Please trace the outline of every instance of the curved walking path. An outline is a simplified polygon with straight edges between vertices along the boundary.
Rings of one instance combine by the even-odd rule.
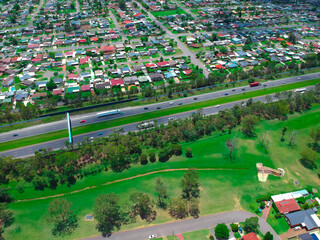
[[[162,237],[170,235],[175,235],[181,233],[189,232],[213,227],[220,223],[224,223],[229,224],[235,222],[241,222],[248,218],[257,216],[252,213],[246,211],[240,210],[226,212],[204,216],[200,217],[196,219],[189,219],[180,221],[176,221],[158,225],[126,231],[114,233],[110,237],[106,238],[99,236],[91,237],[85,239],[92,240],[106,240],[104,239],[113,240],[141,240],[148,239],[148,236],[152,234],[157,234],[158,237]],[[259,219],[260,231],[264,234],[269,231],[273,234],[275,240],[280,240],[280,238],[268,223],[262,218],[258,217]]]
[[[162,172],[182,171],[185,171],[189,169],[187,168],[182,168],[178,169],[167,169],[154,171],[126,178],[116,180],[109,182],[104,183],[99,186],[108,185],[115,183],[126,181],[133,179],[142,177]],[[26,202],[30,201],[41,200],[51,198],[59,197],[76,193],[80,192],[94,188],[98,187],[96,186],[91,186],[89,187],[85,187],[85,188],[66,193],[64,193],[48,196],[41,197],[29,199],[25,199],[14,201],[17,202]],[[240,170],[245,170],[245,168],[234,169],[222,168],[194,168],[198,171],[218,171],[225,170],[229,171]]]

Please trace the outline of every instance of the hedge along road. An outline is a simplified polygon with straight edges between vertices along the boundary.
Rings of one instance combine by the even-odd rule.
[[[144,113],[112,120],[81,126],[73,128],[73,135],[78,135],[97,131],[110,128],[118,127],[124,125],[148,120],[170,115],[186,112],[202,108],[210,107],[211,106],[239,101],[251,98],[275,93],[313,85],[320,83],[320,78],[274,87],[254,91],[245,93],[241,93],[209,100],[170,108],[151,112]],[[0,152],[8,151],[13,149],[20,148],[36,144],[43,143],[54,140],[65,138],[67,137],[67,130],[61,130],[25,138],[0,143]],[[5,153],[5,155],[11,155],[9,153]],[[58,146],[52,146],[48,145],[53,148]],[[19,157],[24,156],[20,154]],[[12,155],[18,155],[13,153]]]

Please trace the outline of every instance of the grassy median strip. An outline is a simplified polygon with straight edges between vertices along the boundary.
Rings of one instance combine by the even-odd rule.
[[[77,135],[109,128],[115,127],[123,125],[147,120],[165,116],[180,113],[197,109],[202,108],[209,107],[218,104],[222,104],[246,99],[275,93],[294,89],[314,85],[320,83],[320,78],[301,82],[289,84],[281,86],[248,92],[244,92],[240,94],[204,101],[194,103],[156,111],[152,112],[144,113],[136,115],[108,121],[81,126],[73,128],[73,134]],[[0,152],[17,148],[27,146],[58,139],[64,138],[68,136],[67,129],[66,130],[62,130],[48,133],[26,138],[0,143]]]

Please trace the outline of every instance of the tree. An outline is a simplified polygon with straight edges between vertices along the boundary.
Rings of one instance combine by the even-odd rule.
[[[295,145],[296,131],[292,131],[289,138],[289,143],[287,144],[291,147]]]
[[[148,162],[148,158],[146,154],[142,153],[140,156],[140,162],[142,165],[146,165]]]
[[[316,145],[317,145],[320,140],[320,127],[316,127],[318,128],[312,128],[309,134],[309,135],[313,141],[315,146]]]
[[[215,234],[217,238],[218,239],[228,239],[229,237],[229,230],[227,226],[225,225],[227,224],[222,223],[220,224],[219,224],[215,227],[214,232],[215,230]]]
[[[273,236],[270,232],[269,230],[265,235],[264,234],[263,240],[273,240]]]
[[[199,188],[200,184],[199,179],[199,175],[195,169],[189,169],[183,176],[180,185],[182,189],[182,198],[189,200],[193,197],[197,199],[200,195],[200,190]]]
[[[233,224],[235,223],[231,224],[231,228],[232,232],[238,232],[239,228],[238,224]]]
[[[316,164],[319,158],[317,152],[313,150],[310,148],[305,148],[305,149],[301,151],[300,156],[301,154],[300,162],[303,166],[309,169],[315,169],[317,168],[317,164]]]
[[[178,197],[179,198],[172,199],[169,204],[169,212],[170,216],[176,219],[182,219],[187,217],[188,215],[188,205],[186,200]]]
[[[159,150],[158,157],[160,162],[165,162],[169,160],[170,156],[169,150],[166,148],[161,149]]]
[[[287,127],[284,126],[282,129],[281,141],[284,142],[284,137],[287,130]]]
[[[135,204],[132,207],[133,211],[133,215],[139,215],[143,221],[144,218],[147,222],[150,222],[154,220],[156,216],[156,211],[153,209],[154,205],[153,201],[150,198],[147,194],[136,192],[138,193],[134,193],[130,196],[130,200]]]
[[[258,223],[258,217],[250,217],[252,218],[247,218],[244,223],[243,226],[243,230],[246,232],[253,232],[258,233],[259,224]]]
[[[8,203],[12,202],[13,198],[12,197],[8,192],[9,189],[2,186],[0,186],[0,203]]]
[[[236,143],[235,139],[228,139],[225,144],[228,150],[228,155],[229,159],[232,159],[233,158],[232,154],[236,149]]]
[[[162,181],[161,177],[157,177],[159,178],[156,178],[155,185],[155,189],[158,195],[158,205],[161,207],[165,207],[164,203],[164,199],[167,198],[167,187],[163,181]]]
[[[199,199],[195,198],[191,198],[189,202],[189,210],[188,210],[190,215],[195,218],[198,218],[199,216],[200,211],[199,204]]]
[[[246,115],[242,120],[242,131],[245,135],[250,137],[253,136],[254,136],[255,132],[254,134],[255,129],[255,125],[257,125],[259,120],[257,116],[255,115]]]
[[[156,156],[154,152],[150,152],[149,155],[149,160],[152,164],[153,163],[156,161]]]
[[[296,37],[294,33],[290,33],[288,39],[289,42],[293,44],[297,43],[296,42]]]
[[[47,82],[46,86],[49,91],[51,91],[56,88],[57,88],[57,86],[52,79],[48,82]]]
[[[72,213],[71,206],[71,202],[69,202],[64,198],[59,198],[51,201],[49,205],[48,212],[49,217],[47,219],[48,222],[53,224],[52,234],[55,236],[59,236],[70,235],[78,225],[76,215]]]
[[[192,149],[189,147],[187,147],[186,150],[186,157],[188,158],[192,158],[193,157],[192,153]]]
[[[7,209],[7,203],[0,203],[0,217],[2,224],[3,222],[4,227],[7,227],[11,225],[14,221],[14,213],[10,210]]]
[[[95,199],[94,211],[93,209],[94,216],[98,223],[97,222],[96,229],[100,232],[101,232],[104,237],[106,236],[110,236],[114,230],[119,230],[121,225],[123,224],[124,218],[124,212],[121,211],[121,208],[119,204],[119,197],[113,193],[107,194],[104,193]]]

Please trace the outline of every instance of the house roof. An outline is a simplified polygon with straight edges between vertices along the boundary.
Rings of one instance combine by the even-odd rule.
[[[289,221],[291,226],[304,225],[305,225],[306,229],[309,230],[316,229],[314,228],[320,227],[320,220],[312,209],[308,209],[308,210],[294,212],[286,214],[285,215],[285,216],[288,220]]]
[[[81,85],[81,91],[89,91],[90,89],[90,84],[86,84],[88,85]]]
[[[307,233],[305,233],[300,235],[299,234],[299,238],[302,240],[314,240],[311,234]]]
[[[243,236],[243,240],[259,240],[254,232],[252,232]]]
[[[168,61],[164,61],[162,62],[157,62],[158,67],[168,66],[169,64],[169,62]]]
[[[112,86],[123,85],[124,84],[123,79],[119,78],[121,79],[111,79],[110,81]]]
[[[298,204],[295,199],[290,199],[281,201],[275,203],[278,209],[281,214],[286,213],[288,213],[300,210],[301,209],[299,205]]]

